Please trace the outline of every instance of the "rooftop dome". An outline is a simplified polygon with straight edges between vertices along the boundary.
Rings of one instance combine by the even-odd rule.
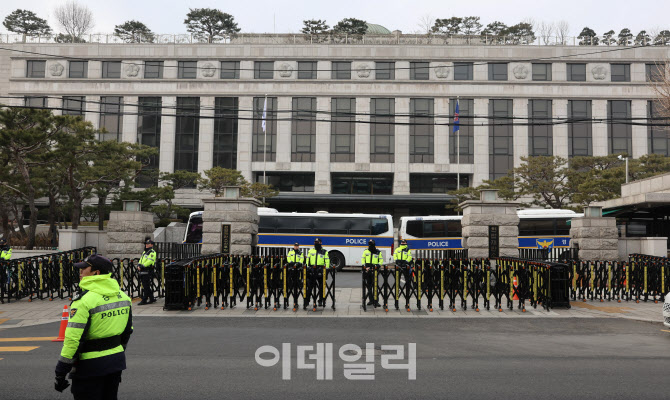
[[[380,25],[376,24],[366,23],[367,27],[367,34],[376,35],[382,35],[391,34],[391,31],[384,27]]]

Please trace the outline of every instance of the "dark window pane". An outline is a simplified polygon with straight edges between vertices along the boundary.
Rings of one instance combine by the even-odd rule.
[[[429,80],[429,71],[430,71],[428,62],[410,62],[410,80]]]
[[[423,221],[413,220],[409,220],[408,222],[407,220],[406,228],[407,234],[418,238],[423,237]]]
[[[332,98],[331,103],[331,162],[353,162],[355,153],[355,118],[353,114],[356,110],[355,98]]]
[[[349,223],[348,218],[332,217],[325,218],[319,218],[317,223],[315,224],[313,232],[316,233],[341,234],[347,234],[348,228]]]
[[[213,166],[217,166],[230,169],[237,169],[237,153],[238,131],[238,97],[216,97],[215,102],[214,139]]]
[[[62,110],[63,115],[68,115],[83,116],[85,108],[85,96],[64,96],[63,99],[63,112]]]
[[[145,61],[145,65],[144,78],[149,79],[159,79],[163,77],[163,73],[164,61]]]
[[[591,110],[591,101],[587,100],[570,100],[568,103],[568,118],[572,121],[568,127],[568,143],[569,157],[578,156],[592,156],[592,135]]]
[[[434,158],[434,101],[433,99],[410,99],[410,162],[421,163],[434,163]]]
[[[282,217],[277,217],[277,233],[312,233],[313,231],[314,220],[310,217],[293,217],[286,216]]]
[[[121,74],[121,61],[102,61],[102,78],[116,79],[120,78]]]
[[[489,134],[489,159],[490,179],[493,180],[506,175],[513,167],[513,128],[511,124],[512,110],[512,100],[492,99],[489,103],[489,115],[494,118],[490,119]]]
[[[376,219],[372,219],[371,224],[371,234],[374,235],[379,235],[389,231],[389,227],[388,220],[384,218],[374,218]]]
[[[356,235],[372,235],[371,224],[372,220],[369,218],[352,218],[350,222],[349,230],[349,234]]]
[[[138,137],[138,143],[156,148],[160,147],[161,119],[162,104],[161,97],[139,97],[138,102],[138,127],[137,131]],[[151,157],[148,167],[144,168],[141,175],[138,178],[138,184],[142,187],[149,187],[157,184],[157,173],[159,166],[159,154]]]
[[[473,80],[473,63],[465,62],[467,63],[459,62],[454,62],[454,80]]]
[[[101,98],[100,113],[100,129],[106,131],[100,134],[100,140],[108,140],[121,141],[122,123],[122,106],[123,98],[114,96],[105,96]]]
[[[586,64],[567,64],[567,81],[586,81]]]
[[[332,61],[331,66],[331,79],[351,79],[351,62]]]
[[[372,98],[371,103],[370,147],[370,158],[371,162],[385,162],[389,163],[394,162],[395,142],[394,118],[395,106],[395,99],[381,98],[376,99]]]
[[[298,79],[317,79],[317,61],[299,61],[298,64]]]
[[[459,99],[459,116],[460,126],[458,132],[453,132],[453,128],[449,126],[449,141],[450,163],[470,164],[474,163],[474,126],[469,126],[473,121],[474,99]],[[456,98],[450,99],[450,115],[454,116],[456,103]],[[455,119],[452,117],[450,121],[453,125]],[[460,161],[456,159],[458,155]]]
[[[648,132],[649,154],[660,154],[666,156],[670,156],[670,128],[667,126],[669,121],[666,119],[659,119],[662,115],[659,102],[657,101],[648,101],[648,113],[649,121]]]
[[[553,153],[553,148],[552,111],[552,100],[540,100],[534,99],[528,101],[530,121],[529,130],[529,156],[551,156]]]
[[[617,100],[615,101],[608,101],[608,118],[610,121],[608,124],[608,146],[609,154],[618,154],[625,153],[631,156],[632,152],[632,126],[630,125],[631,111],[631,101]]]
[[[271,185],[281,192],[314,192],[314,178],[315,174],[313,172],[303,173],[293,173],[289,172],[285,173],[279,172],[266,172],[265,179],[263,173],[264,172],[255,172],[256,182],[264,183],[264,179],[267,180],[267,184]]]
[[[180,170],[197,171],[198,159],[199,127],[200,99],[197,97],[177,97],[175,143],[175,162],[174,170]]]
[[[274,75],[274,61],[255,61],[254,64],[254,79],[273,79]]]
[[[31,78],[45,78],[46,60],[27,60],[27,66],[26,77]]]
[[[310,97],[297,97],[292,99],[292,108],[291,139],[292,141],[291,146],[292,150],[291,157],[291,162],[311,162],[315,161],[316,142],[316,98]]]
[[[47,106],[47,97],[42,97],[36,96],[38,97],[25,97],[25,105],[26,107],[37,108],[46,108]]]
[[[630,64],[611,64],[611,82],[630,82]]]
[[[240,67],[240,61],[222,61],[220,65],[221,70],[220,75],[220,79],[239,79]]]
[[[88,65],[88,61],[69,61],[69,69],[68,74],[69,78],[87,78]]]
[[[375,62],[375,79],[380,80],[395,80],[395,62]]]
[[[554,225],[554,219],[537,220],[521,219],[519,223],[519,236],[552,236],[555,234]]]
[[[457,182],[458,174],[414,174],[410,174],[410,193],[439,193],[443,194],[458,188]],[[460,174],[460,187],[466,187],[470,186],[471,176],[468,174]]]
[[[666,73],[665,70],[665,64],[659,63],[657,64],[646,64],[646,80],[653,82],[659,82],[663,81]]]
[[[551,72],[552,64],[548,63],[532,63],[532,80],[537,81],[552,81],[552,76]]]
[[[508,63],[488,63],[489,80],[500,81],[504,81],[508,80]]]
[[[197,61],[178,61],[178,79],[197,79]]]
[[[331,176],[332,194],[359,194],[363,195],[376,194],[392,194],[393,178],[393,174],[360,174],[334,173]]]

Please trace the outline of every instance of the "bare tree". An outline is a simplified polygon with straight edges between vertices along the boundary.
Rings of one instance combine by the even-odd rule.
[[[565,20],[560,20],[562,21],[558,21],[555,25],[555,31],[558,38],[559,43],[562,45],[566,45],[567,43],[568,38],[570,29],[569,23]]]
[[[548,23],[543,21],[538,23],[536,27],[537,32],[540,40],[542,44],[547,45],[551,44],[551,39],[554,34],[555,26],[553,23]]]
[[[58,24],[68,37],[72,38],[72,42],[78,42],[84,34],[90,32],[94,25],[94,20],[92,11],[86,6],[80,4],[74,0],[69,0],[61,5],[56,7],[54,11],[54,15]]]
[[[417,24],[419,28],[420,33],[425,34],[430,34],[433,26],[435,22],[435,18],[433,18],[430,14],[426,14],[421,17],[420,18]]]
[[[670,119],[670,58],[664,61],[666,62],[660,61],[652,66],[651,80],[649,83],[656,95],[656,112],[658,116]],[[669,121],[651,121],[657,123],[666,123]]]

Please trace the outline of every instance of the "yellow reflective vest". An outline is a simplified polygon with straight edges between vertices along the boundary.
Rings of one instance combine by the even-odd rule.
[[[287,262],[290,263],[304,263],[305,258],[303,253],[300,250],[296,251],[293,249],[291,249],[288,254],[287,257]]]
[[[363,253],[361,261],[361,266],[372,265],[383,265],[383,253],[377,249],[375,254],[368,249],[366,249]]]
[[[313,248],[309,250],[307,257],[307,266],[325,266],[326,269],[330,267],[330,263],[328,254],[326,250],[322,248],[322,249],[318,251]]]
[[[11,258],[12,253],[12,249],[8,246],[6,247],[0,251],[0,260],[5,261],[9,261]]]
[[[411,262],[413,258],[412,257],[411,251],[406,245],[402,245],[397,248],[396,249],[393,256],[395,261],[402,261]]]
[[[108,375],[126,369],[125,348],[133,331],[132,324],[131,299],[121,290],[117,281],[111,278],[111,274],[87,276],[81,279],[80,286],[83,292],[75,297],[71,305],[69,321],[65,333],[65,338],[59,361],[68,364],[75,364],[70,377],[78,378]]]

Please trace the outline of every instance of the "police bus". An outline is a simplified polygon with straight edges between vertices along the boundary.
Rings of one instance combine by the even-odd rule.
[[[569,221],[574,218],[580,218],[584,215],[570,210],[554,209],[524,209],[516,211],[520,219],[519,226],[518,247],[525,249],[537,249],[570,248],[570,226]],[[399,239],[407,239],[409,248],[415,251],[442,250],[462,250],[462,233],[461,222],[462,216],[410,216],[400,218]]]
[[[363,251],[368,247],[368,240],[375,239],[376,247],[382,251],[385,262],[390,262],[394,246],[394,240],[393,221],[391,215],[316,212],[312,213],[280,212],[270,208],[258,208],[259,220],[258,247],[287,248],[292,248],[297,241],[304,250],[312,247],[316,238],[320,238],[323,246],[328,252],[331,266],[340,269],[345,266],[359,266]],[[185,235],[184,243],[200,243],[202,239],[202,212],[195,212],[190,215]]]

